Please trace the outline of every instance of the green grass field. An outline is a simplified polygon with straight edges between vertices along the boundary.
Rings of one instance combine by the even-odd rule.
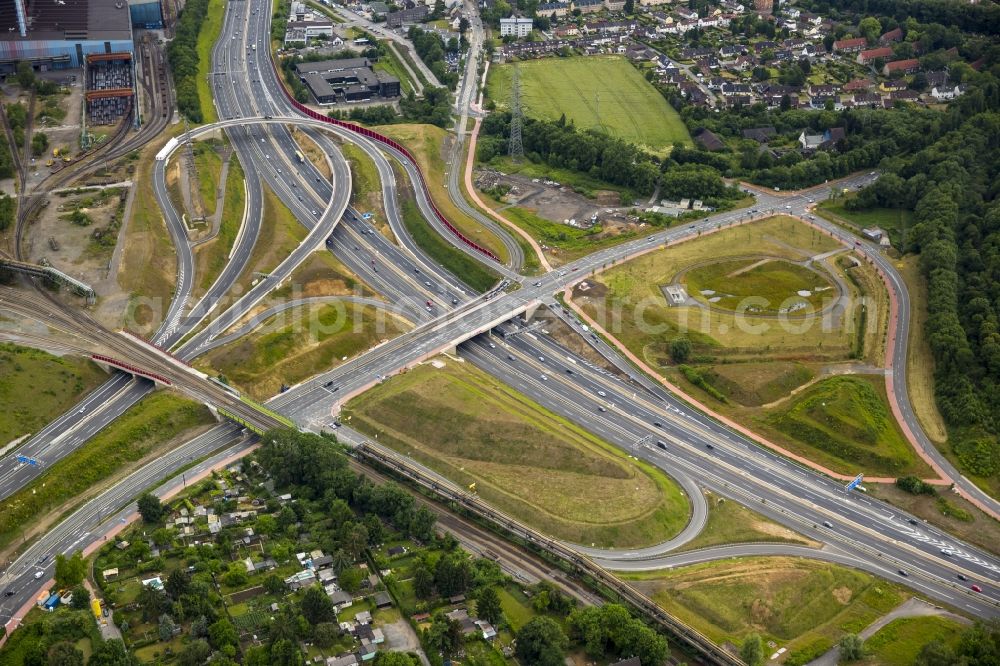
[[[78,357],[69,356],[59,357],[36,349],[0,342],[0,404],[4,405],[0,413],[0,447],[23,435],[37,432],[57,415],[72,407],[79,397],[107,378],[106,374],[88,360]]]
[[[226,6],[226,0],[209,0],[205,22],[200,28],[197,43],[197,50],[199,61],[198,67],[199,71],[196,80],[203,119],[204,124],[216,122],[217,120],[210,81],[211,61],[211,51],[220,34]]]
[[[901,618],[894,620],[871,636],[865,643],[865,647],[870,656],[864,663],[885,666],[909,666],[916,663],[916,658],[924,645],[937,640],[951,647],[956,646],[964,629],[962,625],[950,619],[934,616],[923,617]]]
[[[672,283],[683,271],[697,266],[708,257],[718,260],[751,256],[775,257],[796,261],[840,247],[832,239],[791,218],[779,217],[721,231],[644,255],[600,273],[592,282],[590,291],[574,291],[574,299],[599,322],[604,322],[627,347],[654,367],[669,368],[669,343],[679,335],[685,335],[693,344],[692,356],[708,362],[762,361],[762,357],[781,360],[809,358],[813,360],[844,359],[852,354],[855,330],[853,317],[842,317],[827,324],[822,317],[790,317],[785,321],[772,317],[710,309],[698,305],[669,307],[661,287]]]
[[[849,198],[842,197],[823,201],[817,206],[816,210],[819,215],[834,222],[841,223],[847,222],[856,231],[873,226],[877,226],[888,231],[893,247],[902,247],[908,230],[912,228],[913,220],[913,211],[902,209],[876,208],[864,210],[853,211],[846,209],[844,204]]]
[[[745,636],[755,632],[790,651],[783,664],[802,665],[822,654],[846,633],[856,633],[903,601],[907,595],[897,586],[859,571],[817,561],[775,557],[771,558],[747,558],[683,567],[666,572],[651,572],[624,576],[669,612],[700,631],[718,644],[729,642],[739,645]]]
[[[706,381],[728,399],[747,407],[754,407],[767,404],[786,396],[794,389],[811,380],[814,376],[813,370],[801,362],[795,361],[774,361],[762,363],[755,362],[722,364],[707,366],[702,374]]]
[[[527,115],[547,120],[557,120],[563,115],[582,129],[598,129],[657,153],[663,153],[675,142],[692,143],[683,121],[662,96],[623,56],[593,56],[569,58],[546,58],[519,63],[523,106]],[[509,103],[513,65],[496,65],[490,68],[487,87],[488,94],[501,108]]]
[[[429,363],[380,385],[347,403],[344,419],[379,442],[421,462],[463,486],[476,482],[479,495],[491,504],[549,534],[578,543],[622,547],[658,543],[679,532],[689,519],[689,504],[676,485],[656,468],[630,460],[619,451],[475,368],[448,360],[438,369]]]
[[[70,501],[82,499],[83,494],[95,492],[101,483],[164,444],[185,430],[212,422],[213,418],[203,405],[166,391],[159,391],[143,399],[78,449],[51,465],[28,486],[5,499],[0,505],[0,548],[21,537],[22,528],[43,529],[48,524],[47,513],[56,511]]]
[[[208,372],[224,375],[230,383],[258,400],[278,394],[281,384],[293,385],[309,377],[337,366],[343,357],[350,358],[384,340],[395,336],[409,329],[409,325],[369,306],[356,306],[350,303],[336,303],[304,306],[283,312],[261,324],[257,330],[225,346],[212,351],[198,364]]]
[[[843,473],[859,471],[875,476],[929,475],[931,471],[917,456],[899,429],[888,406],[882,377],[868,375],[828,377],[807,388],[790,401],[775,408],[766,418],[766,423],[784,435],[792,448]]]
[[[226,183],[226,189],[218,235],[212,240],[198,246],[195,251],[199,293],[207,291],[226,265],[230,252],[236,240],[244,214],[245,202],[244,175],[237,156],[234,152],[230,159]],[[212,207],[214,207],[214,191]]]
[[[749,299],[754,299],[754,312],[775,313],[793,308],[805,307],[804,311],[813,312],[821,310],[826,302],[838,294],[826,275],[801,265],[784,260],[770,260],[766,258],[755,257],[717,261],[693,268],[685,274],[683,280],[690,296],[715,307],[733,310],[739,307],[746,307]]]

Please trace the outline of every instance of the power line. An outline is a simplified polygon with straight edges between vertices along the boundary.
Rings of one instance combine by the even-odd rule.
[[[524,152],[522,140],[523,114],[521,106],[521,100],[520,75],[519,68],[515,63],[513,71],[513,76],[511,98],[511,113],[509,147],[509,156],[515,161],[521,161],[524,156]]]

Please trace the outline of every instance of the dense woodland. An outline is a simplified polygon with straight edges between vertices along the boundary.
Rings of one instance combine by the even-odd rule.
[[[168,60],[173,74],[178,110],[192,122],[199,123],[203,122],[200,100],[197,84],[199,61],[197,46],[198,35],[207,15],[208,0],[188,0],[180,13],[175,30],[175,36],[167,48]]]

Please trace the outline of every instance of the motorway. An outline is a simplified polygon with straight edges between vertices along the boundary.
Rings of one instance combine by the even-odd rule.
[[[256,165],[263,179],[310,230],[309,251],[327,245],[369,282],[407,299],[417,328],[276,397],[268,405],[313,430],[329,427],[341,402],[400,370],[458,344],[463,355],[550,408],[680,478],[691,477],[700,484],[828,544],[850,562],[899,581],[962,610],[985,617],[998,617],[998,559],[924,525],[915,525],[889,505],[845,493],[838,484],[775,455],[667,395],[656,395],[592,368],[546,339],[524,332],[497,346],[481,334],[499,326],[609,263],[618,262],[660,246],[748,220],[747,211],[731,211],[595,253],[510,292],[475,297],[453,278],[429,264],[398,230],[398,213],[390,212],[393,190],[385,198],[390,222],[403,247],[396,248],[343,206],[347,222],[336,226],[334,197],[343,187],[324,187],[308,165],[293,164],[294,140],[285,129],[266,134],[258,118],[273,114],[275,121],[293,121],[265,52],[270,18],[266,2],[229,3],[221,42],[230,42],[229,58],[257,53],[243,60],[255,74],[225,77],[232,85],[231,95],[220,96],[220,117],[245,121],[249,141],[247,162]],[[184,344],[177,353],[192,355],[244,315],[278,280],[267,279],[253,297]],[[86,516],[72,518],[29,549],[28,553],[54,553],[77,547],[85,537]],[[666,545],[657,552],[591,553],[612,567],[666,566],[672,561]],[[761,192],[755,208],[807,215],[810,199],[824,197],[822,189],[783,197]],[[24,555],[12,570],[19,599],[30,591],[31,556]],[[236,429],[226,424],[203,436],[205,444],[231,441]],[[973,595],[956,580],[958,572],[984,584],[984,595]],[[894,363],[894,371],[905,369],[905,323],[901,323],[893,358],[904,347],[902,362]],[[851,243],[854,237],[817,219],[815,223]],[[875,249],[863,244],[859,249],[876,262],[889,263]],[[871,180],[862,175],[843,183],[854,188]],[[420,271],[433,276],[433,281],[416,279]],[[248,40],[266,45],[246,51]],[[391,184],[380,166],[384,190]],[[315,205],[327,196],[323,215]],[[891,276],[896,273],[890,263],[882,268]],[[179,308],[169,322],[181,322]],[[908,321],[900,302],[900,322]],[[49,434],[72,426],[64,422]],[[420,307],[425,297],[434,305]],[[177,451],[191,451],[189,443]]]

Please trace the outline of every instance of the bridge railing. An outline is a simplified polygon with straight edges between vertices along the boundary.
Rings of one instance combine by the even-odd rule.
[[[329,117],[310,108],[296,100],[282,82],[276,67],[274,67],[275,76],[278,83],[286,97],[296,110],[313,119],[328,123],[345,129],[388,146],[406,157],[414,166],[420,180],[419,185],[436,217],[445,227],[465,244],[499,264],[499,258],[494,252],[470,239],[454,226],[440,211],[434,202],[419,164],[412,154],[403,146],[396,141],[389,137],[357,124]]]
[[[156,373],[145,370],[131,364],[100,354],[91,354],[92,360],[112,366],[135,375],[150,379],[156,382],[170,387],[173,383],[165,377]]]

